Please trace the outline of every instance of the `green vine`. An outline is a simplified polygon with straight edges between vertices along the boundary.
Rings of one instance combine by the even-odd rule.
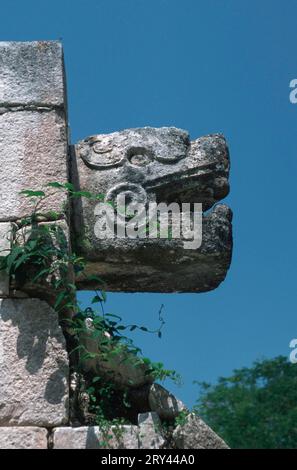
[[[11,232],[11,251],[0,257],[0,270],[5,271],[15,286],[20,289],[28,284],[42,288],[55,293],[53,307],[59,315],[63,327],[77,339],[77,345],[70,350],[70,357],[77,355],[75,370],[81,374],[84,361],[95,359],[97,355],[107,363],[115,357],[123,357],[125,361],[132,361],[133,367],[143,367],[152,381],[162,381],[168,378],[177,383],[181,383],[180,376],[174,371],[165,369],[161,362],[154,362],[143,356],[141,351],[124,332],[138,330],[162,337],[162,330],[165,323],[163,316],[163,304],[158,312],[159,328],[152,329],[134,324],[124,325],[121,316],[104,312],[107,298],[104,281],[96,276],[87,276],[85,272],[86,261],[81,257],[69,252],[69,244],[62,225],[67,217],[67,204],[58,212],[51,211],[44,214],[40,210],[45,200],[52,195],[42,191],[25,190],[20,193],[32,202],[32,213],[13,225]],[[106,438],[110,438],[110,427],[114,426],[119,430],[122,424],[129,421],[129,410],[131,406],[129,399],[129,386],[119,389],[111,373],[106,372],[99,375],[87,376],[86,392],[89,398],[89,411],[94,417],[95,423],[100,426]],[[95,291],[89,307],[82,309],[78,302],[75,281],[77,275],[83,276],[87,279],[96,283],[100,288]],[[71,183],[52,182],[47,185],[51,191],[60,191],[66,193],[68,202],[75,198],[85,198],[101,201],[105,198],[102,194],[94,195],[86,191],[76,191]],[[91,340],[98,342],[98,353],[91,352],[80,342],[84,334],[90,335],[90,331],[86,325],[87,320],[92,322]],[[111,407],[120,409],[125,416],[112,416]]]

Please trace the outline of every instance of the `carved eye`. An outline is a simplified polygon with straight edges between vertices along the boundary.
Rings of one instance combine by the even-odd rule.
[[[112,168],[120,166],[125,163],[125,156],[117,150],[116,146],[112,145],[112,141],[109,139],[101,139],[96,136],[89,138],[87,142],[83,146],[79,147],[79,154],[86,164],[91,168],[98,170],[103,170]]]
[[[111,152],[113,149],[111,145],[106,145],[106,142],[102,142],[99,140],[97,141],[95,141],[92,145],[92,149],[95,153],[100,154],[105,154]]]
[[[135,166],[142,167],[146,166],[147,165],[152,162],[153,158],[153,153],[149,150],[143,147],[132,147],[128,150],[127,155],[127,157],[130,163],[131,164]]]

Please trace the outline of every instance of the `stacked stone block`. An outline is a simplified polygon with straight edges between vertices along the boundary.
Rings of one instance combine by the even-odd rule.
[[[13,225],[32,213],[32,202],[19,193],[23,190],[44,190],[49,182],[66,182],[68,178],[68,147],[63,52],[60,42],[2,42],[0,46],[0,146],[0,256],[5,256],[10,249]],[[0,448],[47,448],[48,429],[68,423],[68,359],[64,337],[55,311],[44,301],[37,298],[29,298],[24,292],[15,292],[7,275],[1,272],[0,279]],[[44,220],[50,220],[51,211],[59,212],[66,196],[53,191],[40,207]]]
[[[177,427],[168,441],[162,428],[162,420],[173,420],[182,412],[187,411],[185,405],[159,385],[151,384],[148,396],[149,412],[138,414],[138,424],[110,428],[108,441],[104,431],[97,426],[85,426],[71,427],[69,423],[69,364],[65,340],[57,314],[32,284],[23,289],[17,289],[7,274],[0,272],[0,449],[99,449],[103,447],[113,449],[206,448],[227,448],[226,444],[196,416],[189,415],[185,424]],[[44,190],[49,182],[64,183],[69,180],[69,173],[73,183],[79,184],[75,157],[69,171],[68,166],[68,135],[63,54],[61,43],[53,41],[33,42],[0,42],[0,256],[5,256],[11,248],[13,227],[32,212],[32,203],[19,193],[23,190]],[[193,287],[192,270],[181,291],[208,290],[215,287],[224,277],[229,266],[232,248],[231,231],[231,212],[222,206],[214,210],[211,220],[204,225],[207,233],[205,251],[216,258],[210,276],[212,282]],[[223,152],[220,145],[221,137],[206,138],[206,144],[192,143],[196,155],[203,168],[210,155],[214,160],[206,163],[212,165],[209,171],[205,173],[200,190],[206,192],[209,206],[227,194],[229,163],[226,147]],[[44,200],[39,208],[43,223],[52,223],[52,212],[60,212],[61,206],[67,203],[67,196],[59,191],[52,190],[50,196]],[[70,245],[69,219],[61,214],[60,224]],[[144,277],[144,286],[136,286],[139,291],[155,290],[148,277]],[[176,290],[168,283],[163,286],[158,282],[158,292]],[[74,220],[81,219],[80,206],[76,203]],[[153,131],[147,129],[138,132],[142,139]],[[125,285],[119,280],[121,290],[131,291],[131,286]],[[100,184],[103,188],[108,180],[100,173]],[[136,164],[137,156],[129,154],[132,166]],[[108,275],[108,268],[99,259],[96,269],[102,265]],[[205,261],[204,268],[207,275],[210,261]],[[120,273],[116,265],[117,271],[111,277],[116,280]],[[102,193],[102,187],[87,188]],[[214,271],[219,273],[218,278],[213,282]],[[88,173],[87,181],[92,180],[94,175]],[[56,292],[49,292],[49,297],[54,297]],[[172,133],[165,128],[159,132]],[[85,168],[79,172],[81,178],[84,174]],[[209,139],[212,143],[210,152],[208,148]],[[176,138],[172,144],[176,151]],[[84,220],[84,225],[88,224],[91,220]],[[126,265],[122,268],[126,277]],[[222,263],[222,252],[226,258]],[[132,250],[132,256],[139,256]],[[98,155],[102,155],[101,146]],[[143,262],[139,257],[138,264]]]

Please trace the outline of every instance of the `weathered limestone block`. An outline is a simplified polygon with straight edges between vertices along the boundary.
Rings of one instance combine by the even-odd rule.
[[[159,417],[157,413],[153,412],[149,412],[147,413],[142,413],[138,415],[139,434],[140,448],[145,449],[160,449],[166,443],[161,433],[161,422]]]
[[[68,420],[68,358],[66,350],[65,340],[58,322],[57,315],[47,303],[38,299],[1,299],[0,304],[0,349],[2,353],[0,359],[0,426],[32,426],[51,427],[66,424]]]
[[[139,426],[132,425],[112,426],[107,430],[103,432],[98,426],[85,426],[72,428],[70,427],[60,427],[54,429],[51,438],[51,447],[55,449],[100,449],[104,448],[111,449],[156,449],[160,448],[164,445],[165,441],[161,435],[160,431],[161,427],[161,423],[156,413],[139,414]]]
[[[30,42],[0,42],[0,68],[1,72],[0,101],[0,106],[11,105],[16,106],[23,105],[46,106],[64,106],[65,97],[63,56],[63,52],[61,43],[57,41],[34,41]]]
[[[102,432],[98,426],[89,426],[73,428],[69,427],[61,427],[53,430],[52,441],[52,447],[55,449],[100,449],[104,448],[115,449],[139,449],[138,426],[126,425],[119,427],[111,427],[111,429],[106,432]]]
[[[18,194],[23,189],[42,190],[46,184],[53,181],[66,182],[68,178],[67,162],[68,146],[63,54],[61,44],[57,42],[33,42],[27,43],[5,42],[0,44],[0,159],[1,163],[0,186],[0,221],[17,220],[32,212],[32,202]],[[44,201],[39,211],[45,214],[52,210],[59,211],[62,203],[67,200],[59,192],[52,190],[53,195]]]
[[[150,386],[148,399],[151,410],[157,413],[160,418],[166,420],[173,420],[180,415],[181,412],[188,412],[187,407],[170,392],[160,385],[155,383]]]
[[[228,194],[229,154],[225,139],[220,135],[210,135],[191,142],[187,132],[174,128],[146,128],[132,129],[105,135],[97,135],[80,142],[75,146],[71,160],[71,178],[77,189],[101,195],[115,210],[118,216],[117,197],[126,195],[126,202],[145,204],[146,209],[150,203],[192,203],[201,203],[204,211],[209,209],[218,201]],[[74,202],[73,222],[75,230],[76,249],[86,257],[88,274],[96,274],[104,279],[107,289],[116,291],[191,292],[207,291],[216,288],[225,277],[231,261],[232,243],[231,210],[223,205],[216,207],[203,217],[202,245],[196,249],[185,249],[183,234],[182,238],[148,238],[144,224],[143,236],[134,239],[126,237],[104,238],[98,237],[98,228],[101,220],[96,208],[99,201],[83,198]],[[90,288],[90,283],[82,279],[78,279],[78,283],[81,288]],[[127,223],[129,217],[122,214],[122,223]]]
[[[11,240],[10,242],[11,234],[11,227],[10,223],[0,223],[0,257],[3,256],[7,256],[10,250]],[[9,277],[4,271],[0,271],[0,297],[7,297],[9,294]]]
[[[18,427],[0,427],[0,449],[48,449],[47,436],[48,432],[45,428],[25,426],[27,427],[16,426]]]
[[[142,413],[138,415],[138,425],[112,426],[107,430],[103,432],[98,426],[66,427],[55,428],[50,438],[50,447],[57,449],[161,449],[165,448],[184,449],[228,449],[226,443],[217,435],[199,418],[191,414],[186,419],[185,424],[177,426],[171,438],[167,434],[166,440],[163,436],[162,425],[158,415],[154,412]],[[170,444],[166,441],[169,437]]]
[[[228,449],[227,444],[208,426],[197,416],[193,414],[187,416],[185,424],[177,426],[173,434],[173,441],[178,449]]]
[[[31,214],[33,207],[31,200],[19,194],[23,189],[44,190],[47,183],[55,181],[62,182],[67,182],[67,140],[64,116],[55,111],[48,110],[40,112],[29,111],[9,112],[0,113],[0,157],[2,166],[0,176],[0,220],[3,221],[20,219],[26,215]],[[66,200],[60,191],[52,189],[46,192],[53,195],[45,199],[40,208],[39,212],[44,213],[51,211],[60,211],[62,203]]]

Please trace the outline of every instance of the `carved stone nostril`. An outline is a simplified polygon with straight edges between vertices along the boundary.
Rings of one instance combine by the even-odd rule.
[[[138,154],[139,155],[135,155],[130,159],[130,163],[137,166],[142,166],[146,165],[151,161],[146,157],[148,156],[144,155]]]
[[[127,157],[131,165],[142,167],[148,165],[153,159],[153,155],[151,151],[143,147],[133,147],[129,149],[127,153]]]

